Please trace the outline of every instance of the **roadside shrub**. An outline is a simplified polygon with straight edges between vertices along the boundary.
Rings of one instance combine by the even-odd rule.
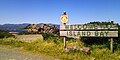
[[[45,40],[53,38],[57,36],[58,35],[46,33],[42,33],[42,35],[44,39]]]

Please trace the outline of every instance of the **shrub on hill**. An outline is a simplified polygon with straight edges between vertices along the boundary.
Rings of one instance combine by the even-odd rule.
[[[2,30],[0,30],[0,38],[3,38],[12,37],[13,35],[6,31]]]

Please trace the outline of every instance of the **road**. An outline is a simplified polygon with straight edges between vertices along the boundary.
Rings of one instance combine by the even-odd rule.
[[[44,55],[40,55],[28,52],[22,51],[17,49],[11,48],[1,47],[0,45],[0,60],[60,60],[53,57]]]

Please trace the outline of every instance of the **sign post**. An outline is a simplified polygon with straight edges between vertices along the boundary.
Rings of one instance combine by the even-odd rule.
[[[112,53],[113,51],[113,38],[110,38],[110,49]]]
[[[66,26],[66,24],[68,21],[68,16],[66,12],[64,11],[65,12],[61,15],[60,19],[62,23],[63,26]],[[65,35],[63,41],[64,39],[64,48],[66,48],[66,37]]]
[[[64,37],[64,48],[66,48],[66,37]]]
[[[66,24],[68,21],[68,16],[66,12],[64,12],[61,16],[60,18],[62,23],[62,25],[60,25],[60,36],[64,37],[64,48],[66,48],[66,37],[78,38],[83,37],[91,37],[95,38],[93,37],[97,38],[95,37],[106,38],[111,38],[110,41],[110,49],[112,53],[113,51],[113,38],[119,37],[118,36],[118,25],[116,24],[73,24],[69,25],[71,24]]]

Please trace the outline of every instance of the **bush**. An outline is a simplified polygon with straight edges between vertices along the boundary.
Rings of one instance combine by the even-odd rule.
[[[6,31],[2,30],[0,30],[0,38],[3,38],[14,37],[13,35]]]

